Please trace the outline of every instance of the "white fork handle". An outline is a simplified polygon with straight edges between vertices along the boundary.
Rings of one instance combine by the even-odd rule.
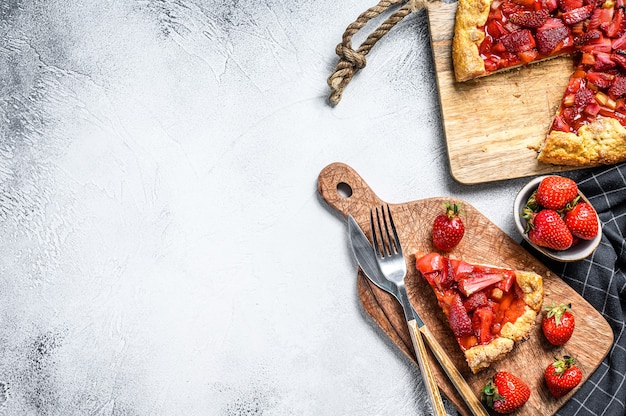
[[[473,414],[479,416],[488,416],[487,412],[471,388],[467,383],[462,375],[458,370],[447,354],[426,325],[418,329],[421,334],[428,344],[431,350],[455,387]]]
[[[408,326],[414,348],[423,379],[433,410],[434,415],[441,416],[447,415],[440,393],[437,383],[434,377],[430,363],[428,359],[426,347],[423,340],[417,323],[415,319],[408,322]]]

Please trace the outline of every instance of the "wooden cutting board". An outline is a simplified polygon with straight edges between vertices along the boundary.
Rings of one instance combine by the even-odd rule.
[[[427,4],[428,17],[447,148],[452,176],[461,183],[470,184],[523,177],[562,171],[566,168],[543,164],[536,160],[537,152],[529,147],[539,145],[547,133],[573,70],[572,57],[562,57],[463,83],[457,83],[454,78],[451,54],[451,47],[457,3],[432,2]]]
[[[582,297],[488,219],[468,203],[454,198],[437,197],[398,204],[389,204],[397,226],[401,243],[406,254],[408,271],[405,281],[411,302],[478,396],[481,388],[496,370],[506,370],[518,375],[529,384],[532,393],[521,414],[536,415],[553,414],[574,392],[560,399],[551,398],[543,382],[543,372],[554,356],[568,355],[577,357],[584,376],[583,383],[599,365],[608,352],[613,342],[613,333],[605,319]],[[432,290],[415,268],[415,253],[434,251],[430,236],[433,218],[441,212],[445,201],[463,202],[466,232],[461,242],[450,254],[470,262],[483,263],[523,270],[532,270],[544,276],[545,305],[553,301],[571,303],[577,318],[577,325],[573,336],[564,347],[553,347],[544,339],[540,325],[536,326],[528,340],[516,346],[506,359],[477,374],[472,374],[439,306]],[[334,163],[323,169],[318,177],[318,190],[321,196],[332,208],[346,218],[349,213],[355,218],[366,234],[370,233],[369,210],[386,202],[377,197],[364,180],[349,165]],[[393,297],[370,283],[359,269],[357,276],[358,294],[365,311],[400,350],[417,365],[409,334],[401,307]],[[431,354],[435,376],[443,394],[450,399],[464,416],[471,414]]]

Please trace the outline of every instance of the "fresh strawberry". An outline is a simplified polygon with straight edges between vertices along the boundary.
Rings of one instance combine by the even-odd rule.
[[[540,10],[525,11],[519,11],[514,13],[509,16],[510,21],[515,24],[523,27],[536,28],[541,27],[545,23],[549,16],[549,13],[547,9],[538,9]]]
[[[540,183],[536,192],[535,198],[538,204],[546,208],[554,210],[561,210],[578,195],[578,188],[576,183],[572,179],[555,175],[551,175],[543,179]],[[577,98],[577,100],[584,100],[584,98]],[[577,91],[585,90],[581,88]]]
[[[446,203],[444,206],[447,213],[438,215],[434,221],[432,235],[433,244],[438,249],[444,251],[450,251],[459,244],[464,234],[465,228],[462,220],[460,216],[460,207],[456,204]]]
[[[575,319],[571,309],[571,304],[553,304],[545,308],[546,314],[542,321],[542,330],[549,343],[556,346],[564,345],[571,337],[575,328]]]
[[[448,317],[450,327],[457,338],[469,335],[473,335],[472,324],[470,317],[464,307],[461,299],[459,295],[456,293],[450,303]]]
[[[489,407],[502,414],[510,413],[520,408],[526,403],[530,396],[530,389],[527,384],[516,376],[508,372],[501,371],[495,373],[493,377],[485,386],[482,390],[481,398]]]
[[[543,209],[533,216],[528,220],[529,226],[528,236],[531,241],[538,246],[545,247],[558,251],[567,249],[572,245],[573,239],[572,235],[561,216],[555,210]]]
[[[597,235],[599,228],[598,218],[594,209],[591,205],[585,202],[577,202],[573,209],[567,212],[565,218],[565,223],[575,237],[585,240],[591,240]]]
[[[564,396],[578,385],[582,379],[582,372],[578,366],[577,368],[575,358],[568,356],[564,356],[563,359],[558,359],[547,367],[544,374],[548,389],[555,398],[559,398]]]

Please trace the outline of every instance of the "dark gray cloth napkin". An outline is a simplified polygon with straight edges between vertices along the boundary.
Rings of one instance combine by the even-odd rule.
[[[611,326],[614,336],[614,343],[605,359],[579,390],[556,414],[565,416],[580,415],[626,415],[626,219],[626,163],[608,168],[599,168],[560,174],[573,178],[578,184],[580,189],[588,198],[598,213],[602,223],[603,231],[602,241],[592,256],[586,259],[571,263],[561,263],[553,261],[537,252],[524,242],[522,245],[565,281],[601,313]]]

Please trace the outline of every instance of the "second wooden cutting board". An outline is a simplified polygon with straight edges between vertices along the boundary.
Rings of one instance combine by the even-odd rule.
[[[572,57],[564,57],[533,64],[527,67],[508,71],[472,81],[457,83],[454,78],[451,53],[451,47],[456,9],[456,3],[437,2],[427,4],[432,47],[450,167],[452,176],[461,183],[471,184],[564,171],[565,168],[540,163],[536,160],[537,152],[529,147],[538,145],[547,133],[573,70]]]
[[[560,278],[552,273],[515,241],[468,203],[452,198],[430,198],[406,203],[390,205],[407,260],[408,273],[405,279],[411,302],[478,396],[487,379],[497,370],[506,370],[518,375],[529,384],[532,393],[521,414],[536,415],[547,415],[555,413],[573,393],[559,399],[552,398],[546,389],[543,379],[543,372],[554,356],[568,355],[577,357],[584,376],[583,382],[591,375],[607,354],[613,342],[613,333],[607,322],[591,305]],[[523,270],[532,270],[544,276],[545,304],[556,302],[571,302],[577,317],[577,327],[571,340],[563,347],[551,347],[542,335],[540,325],[536,326],[528,340],[516,346],[506,359],[477,374],[472,374],[429,285],[416,271],[414,253],[433,251],[430,234],[434,217],[441,212],[445,201],[462,202],[465,215],[466,234],[461,242],[450,254],[470,262],[483,263]],[[343,163],[334,163],[323,169],[318,178],[318,190],[323,199],[334,209],[345,217],[350,213],[365,231],[369,233],[369,209],[385,204],[353,169]],[[415,363],[410,337],[401,307],[390,295],[371,284],[359,270],[357,276],[358,294],[364,309],[399,349]],[[471,414],[431,354],[435,376],[442,392],[454,403],[463,415]]]

